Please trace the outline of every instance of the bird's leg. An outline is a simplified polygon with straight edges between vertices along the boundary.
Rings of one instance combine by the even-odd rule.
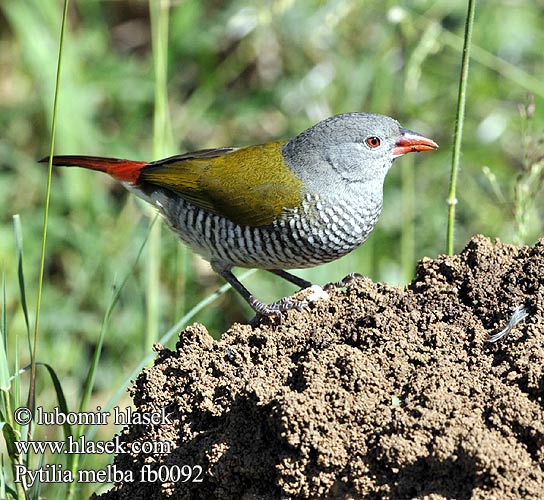
[[[312,283],[297,276],[280,269],[267,269],[267,271],[276,275],[298,286],[302,289],[308,288],[312,286]]]
[[[234,275],[229,269],[222,269],[218,267],[212,266],[216,272],[222,276],[247,302],[256,313],[265,316],[269,316],[276,315],[289,310],[294,309],[301,311],[306,308],[306,304],[287,297],[271,304],[266,304],[254,297]]]

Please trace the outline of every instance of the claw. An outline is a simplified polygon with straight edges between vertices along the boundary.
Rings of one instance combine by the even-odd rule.
[[[364,276],[359,273],[349,273],[347,276],[337,282],[331,283],[326,284],[323,288],[325,291],[329,291],[334,289],[337,288],[342,288],[346,286],[347,284],[355,279],[360,278],[364,278],[362,277]]]

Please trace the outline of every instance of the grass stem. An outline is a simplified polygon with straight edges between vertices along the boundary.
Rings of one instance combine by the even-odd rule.
[[[464,122],[468,76],[472,35],[473,30],[475,6],[476,0],[469,0],[465,28],[464,43],[462,55],[461,70],[459,84],[457,108],[451,169],[449,191],[447,200],[448,210],[447,237],[447,254],[452,256],[454,243],[455,214],[457,201],[456,192],[461,149],[463,126]]]
[[[171,148],[172,138],[170,119],[168,109],[168,93],[167,89],[168,69],[168,31],[170,0],[165,0],[149,1],[151,24],[154,70],[154,107],[153,140],[153,154],[155,159],[166,156]],[[144,352],[149,351],[154,343],[158,340],[160,317],[160,287],[161,247],[161,224],[155,224],[151,232],[148,249],[147,270],[147,288],[146,292],[147,320],[146,331],[144,341]]]
[[[69,0],[64,0],[63,14],[61,26],[58,58],[57,63],[55,87],[51,132],[49,161],[48,162],[48,172],[44,213],[39,277],[34,328],[32,349],[31,354],[31,371],[29,392],[28,399],[28,406],[34,415],[35,404],[36,363],[37,349],[37,343],[39,332],[39,326],[45,263],[46,242],[52,179],[52,159],[54,152],[58,103],[62,63],[62,59],[65,31],[67,20]]]

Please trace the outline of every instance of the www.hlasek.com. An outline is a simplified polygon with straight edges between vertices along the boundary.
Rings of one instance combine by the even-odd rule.
[[[144,464],[136,474],[131,470],[120,470],[114,463],[100,470],[82,469],[75,472],[63,468],[61,464],[45,464],[35,470],[20,464],[16,464],[14,470],[15,476],[14,481],[30,487],[37,481],[44,483],[79,482],[83,483],[122,482],[202,482],[202,467],[198,465],[158,465]],[[112,416],[114,425],[137,425],[141,424],[168,425],[173,424],[164,409],[159,412],[135,412],[129,407],[122,410],[118,407],[114,407],[113,412],[103,411],[99,405],[94,412],[74,412],[62,413],[57,406],[51,411],[46,411],[41,407],[37,407],[34,415],[29,408],[23,407],[17,408],[14,412],[14,420],[21,425],[26,425],[33,421],[38,425],[107,425]],[[171,453],[171,441],[146,441],[123,443],[117,435],[108,441],[99,441],[89,440],[83,435],[76,439],[69,435],[65,441],[15,441],[14,445],[20,457],[31,452],[36,455],[51,454],[140,454],[163,455]]]

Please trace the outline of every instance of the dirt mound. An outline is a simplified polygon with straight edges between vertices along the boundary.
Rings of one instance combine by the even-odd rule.
[[[172,426],[136,426],[122,431],[123,442],[157,440],[173,442],[173,451],[167,455],[120,454],[116,459],[117,468],[133,470],[136,478],[145,463],[156,470],[162,465],[201,465],[203,482],[121,483],[101,498],[151,499],[168,498],[237,499],[317,498],[420,499],[540,499],[544,497],[544,317],[544,239],[531,248],[492,243],[482,236],[474,238],[460,255],[421,261],[414,281],[405,289],[358,279],[331,293],[331,300],[314,303],[309,313],[291,312],[278,323],[267,319],[254,326],[236,324],[218,341],[212,341],[203,325],[194,325],[181,333],[176,352],[160,348],[154,367],[142,371],[132,390],[136,409],[144,412],[171,411]],[[487,343],[488,337],[504,328],[518,305],[523,305],[529,315],[498,343]]]

